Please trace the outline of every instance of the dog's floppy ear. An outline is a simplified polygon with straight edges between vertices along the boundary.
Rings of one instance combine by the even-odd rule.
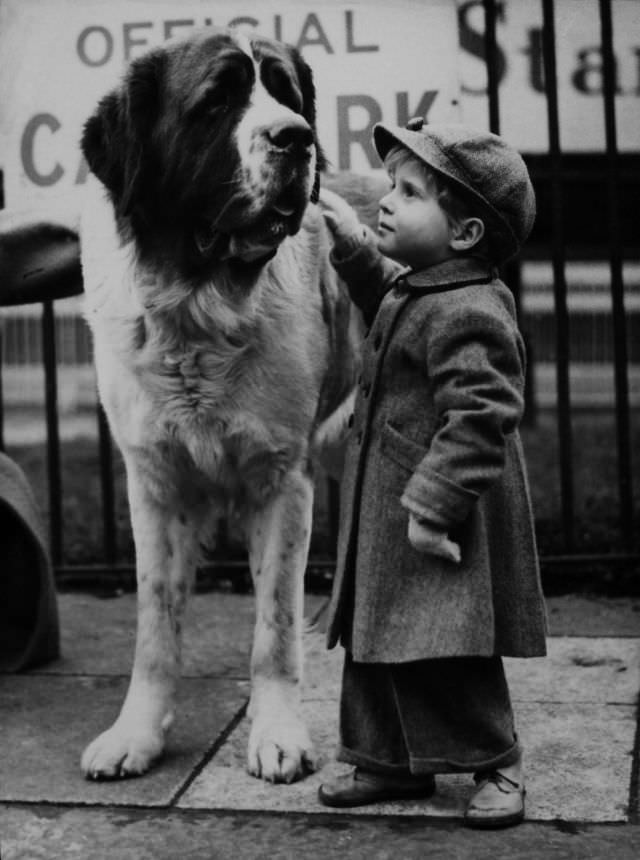
[[[298,50],[291,46],[287,46],[294,64],[300,85],[303,101],[302,114],[312,128],[316,147],[317,155],[316,179],[314,185],[314,194],[317,200],[317,192],[319,184],[319,172],[325,170],[327,166],[327,160],[317,137],[316,118],[315,87],[312,70],[302,57]]]
[[[150,163],[148,150],[151,131],[158,114],[164,65],[164,55],[160,52],[153,52],[133,62],[120,87],[104,97],[99,103],[94,113],[85,124],[81,141],[81,149],[91,170],[109,191],[119,214],[128,214],[141,194],[144,183],[144,175],[149,173]]]

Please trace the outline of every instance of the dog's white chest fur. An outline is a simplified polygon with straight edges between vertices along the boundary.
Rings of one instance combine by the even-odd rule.
[[[262,294],[274,284],[260,285],[235,303],[224,299],[213,283],[189,294],[183,285],[162,281],[163,276],[144,270],[136,260],[133,245],[121,245],[111,206],[99,185],[92,180],[83,225],[83,263],[86,293],[86,315],[93,332],[99,389],[117,441],[124,453],[133,449],[162,495],[197,485],[204,493],[236,496],[239,491],[255,496],[267,496],[290,466],[306,457],[306,444],[314,417],[303,390],[318,384],[318,369],[324,365],[313,352],[313,342],[305,328],[295,324],[296,292],[281,295],[279,304],[270,294],[266,312]]]

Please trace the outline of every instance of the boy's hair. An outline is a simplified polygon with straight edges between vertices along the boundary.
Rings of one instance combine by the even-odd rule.
[[[428,188],[434,191],[451,227],[455,228],[468,218],[479,218],[487,228],[486,220],[478,207],[474,205],[474,201],[462,194],[455,185],[425,163],[404,146],[398,145],[391,147],[384,159],[384,167],[390,174],[403,164],[410,163],[418,167],[425,179]],[[489,246],[484,237],[473,247],[471,253],[489,256]]]

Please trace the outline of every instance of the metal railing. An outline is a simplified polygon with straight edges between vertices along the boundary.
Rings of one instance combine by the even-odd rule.
[[[615,439],[620,537],[613,551],[586,551],[576,532],[576,508],[573,465],[575,449],[571,388],[572,317],[568,300],[567,271],[566,155],[560,143],[554,0],[542,0],[542,51],[549,139],[548,156],[527,158],[534,184],[548,183],[551,203],[548,228],[551,238],[548,253],[552,269],[553,314],[555,326],[555,358],[556,424],[560,493],[561,549],[542,555],[543,572],[552,575],[559,570],[586,569],[639,572],[640,558],[634,542],[634,524],[637,520],[633,489],[628,340],[620,214],[621,160],[616,140],[615,67],[611,0],[598,0],[604,81],[602,102],[605,122],[605,155],[601,169],[607,192],[607,215],[608,227],[607,260],[609,270],[613,359],[615,390]],[[58,365],[54,301],[82,292],[81,274],[75,263],[62,267],[59,279],[48,277],[46,299],[42,304],[41,331],[45,399],[48,502],[51,555],[59,583],[129,587],[133,582],[133,559],[120,559],[116,521],[117,505],[114,481],[114,450],[104,413],[98,405],[96,412],[96,431],[101,493],[102,543],[100,562],[90,564],[68,563],[64,545],[65,525],[62,514],[64,489],[59,426]],[[499,5],[495,0],[483,0],[485,19],[485,56],[487,67],[487,99],[490,129],[499,133],[501,125],[496,27]],[[228,539],[224,522],[220,524],[213,563],[200,571],[204,579],[228,579],[234,588],[247,585],[247,561],[234,550]],[[330,581],[338,519],[336,486],[330,482],[326,492],[328,552],[311,554],[307,575],[323,583]],[[28,284],[6,282],[0,285],[0,305],[42,300],[36,266]],[[512,263],[506,274],[521,311],[520,262]],[[0,373],[0,446],[4,448],[4,416]],[[624,171],[640,181],[640,162],[636,158]]]
[[[557,429],[560,454],[561,517],[564,546],[561,555],[542,557],[543,569],[577,565],[620,565],[638,569],[638,552],[633,550],[634,506],[631,447],[627,336],[620,228],[620,178],[616,128],[614,35],[612,21],[612,0],[598,0],[601,40],[605,134],[608,236],[608,259],[610,268],[615,380],[615,416],[619,513],[622,552],[605,554],[580,552],[575,533],[575,502],[572,464],[574,447],[572,423],[570,376],[571,323],[567,298],[565,222],[556,51],[555,0],[542,0],[542,52],[549,138],[548,165],[552,196],[551,252],[556,342]],[[490,130],[500,134],[500,114],[498,85],[496,28],[498,5],[494,0],[483,0],[485,16],[485,42]],[[532,169],[533,185],[540,176]]]

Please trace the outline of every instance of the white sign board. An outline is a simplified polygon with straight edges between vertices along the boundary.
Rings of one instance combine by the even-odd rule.
[[[403,124],[412,116],[426,113],[431,120],[459,119],[457,10],[454,0],[368,2],[272,2],[232,0],[51,0],[0,0],[0,149],[7,207],[25,205],[82,183],[87,175],[77,146],[82,126],[100,96],[116,83],[127,61],[169,38],[185,34],[191,26],[233,24],[265,36],[279,38],[298,47],[313,70],[316,83],[319,136],[333,167],[368,171],[377,162],[370,141],[372,124],[378,120]]]
[[[601,27],[598,0],[554,0],[558,94],[561,146],[566,152],[602,152],[605,147]],[[500,0],[496,3],[497,13],[496,36],[498,48],[498,62],[501,133],[522,151],[531,153],[548,151],[547,109],[542,54],[542,0]],[[640,0],[611,0],[614,48],[617,73],[616,110],[618,147],[620,151],[640,151]],[[464,121],[472,125],[485,125],[487,121],[486,86],[486,69],[483,57],[484,12],[482,0],[458,0],[459,14],[461,102]]]
[[[456,119],[487,129],[486,68],[483,57],[484,10],[482,0],[358,0],[354,2],[294,0],[280,3],[275,0],[0,0],[0,166],[4,171],[6,206],[26,205],[81,183],[86,176],[78,148],[81,126],[100,96],[116,83],[127,61],[166,39],[185,33],[190,26],[235,24],[263,35],[279,38],[297,46],[314,71],[318,94],[318,126],[325,150],[334,168],[368,171],[378,164],[369,139],[374,122],[402,123],[415,114],[427,114],[429,121]],[[499,0],[496,4],[501,133],[523,152],[546,152],[549,146],[541,48],[542,3],[529,0]],[[554,0],[561,141],[566,152],[602,152],[605,144],[598,0]],[[616,116],[619,150],[640,150],[640,0],[612,0],[617,76]]]

